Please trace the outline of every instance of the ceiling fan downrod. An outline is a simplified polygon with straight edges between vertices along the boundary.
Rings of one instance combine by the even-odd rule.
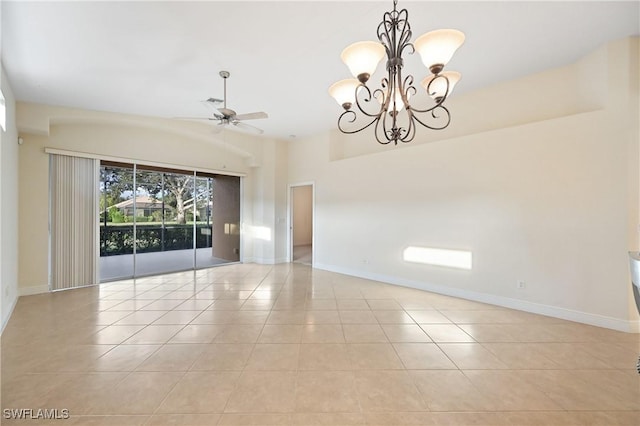
[[[225,110],[227,108],[226,104],[227,94],[227,82],[226,84],[227,78],[231,77],[230,76],[230,72],[224,70],[219,72],[219,75],[223,78],[224,82],[224,99],[223,97],[224,106]]]

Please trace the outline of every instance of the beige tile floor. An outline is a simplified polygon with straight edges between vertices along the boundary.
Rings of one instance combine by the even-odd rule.
[[[231,265],[205,270],[110,283],[95,287],[21,298],[2,337],[2,409],[69,409],[70,419],[33,422],[37,424],[76,425],[341,425],[461,425],[640,425],[640,376],[634,371],[640,345],[638,336],[317,270],[302,264],[273,265]],[[33,423],[3,419],[2,424]]]

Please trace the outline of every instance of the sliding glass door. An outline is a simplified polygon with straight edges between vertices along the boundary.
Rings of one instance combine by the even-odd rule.
[[[135,165],[130,166],[103,162],[101,166],[101,249],[100,276],[102,281],[208,267],[226,263],[239,261],[239,206],[240,178],[211,174],[203,174],[177,170]],[[217,222],[230,224],[225,228],[223,224],[219,232],[232,231],[237,238],[231,249],[225,238],[217,235],[216,226]],[[237,192],[237,197],[215,196],[218,179],[225,182],[219,187],[223,193]],[[223,256],[217,256],[217,252],[224,248]],[[237,212],[235,216],[229,217],[230,212]],[[219,240],[218,251],[214,243]],[[230,248],[232,255],[226,254]]]
[[[100,198],[99,202],[100,208],[100,260],[99,265],[100,281],[104,281],[134,276],[134,233],[133,222],[134,198],[133,165],[119,164],[100,165]]]
[[[196,267],[199,268],[211,266],[224,262],[219,262],[213,258],[212,251],[212,239],[213,233],[212,224],[213,220],[212,211],[213,177],[196,175],[195,184],[195,197],[193,205],[193,213],[197,219],[196,232]]]
[[[232,262],[239,261],[240,257],[240,178],[233,176],[220,176],[215,177],[213,180],[214,189],[212,202],[213,222],[212,254],[214,258],[224,261]]]

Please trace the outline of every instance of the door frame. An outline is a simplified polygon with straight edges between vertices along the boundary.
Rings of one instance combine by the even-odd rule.
[[[315,265],[315,229],[316,225],[315,216],[315,181],[308,181],[291,184],[288,184],[287,199],[287,263],[293,263],[293,191],[295,187],[311,186],[311,210],[312,232],[312,266]]]

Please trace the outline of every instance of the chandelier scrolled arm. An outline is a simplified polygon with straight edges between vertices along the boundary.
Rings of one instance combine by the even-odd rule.
[[[443,107],[442,105],[447,98],[447,93],[449,93],[450,88],[450,84],[449,80],[444,74],[439,74],[434,76],[432,80],[429,82],[425,88],[427,93],[430,96],[434,97],[435,103],[434,105],[428,108],[424,109],[412,108],[413,111],[419,113],[424,113],[431,112],[435,110]],[[432,84],[439,79],[443,79],[445,82],[445,92],[443,96],[440,97],[436,94],[439,93],[431,88]]]
[[[353,123],[357,120],[357,115],[354,111],[350,110],[346,110],[339,116],[338,121],[338,128],[342,133],[349,134],[353,134],[358,133],[364,130],[369,127],[374,123],[379,122],[378,118],[377,116],[369,122],[361,127],[354,129],[343,128],[343,124],[345,121],[349,123]],[[350,119],[348,117],[354,117]]]
[[[383,16],[383,21],[378,25],[377,35],[378,39],[384,46],[387,54],[387,58],[400,58],[406,48],[412,48],[411,54],[416,50],[410,42],[412,34],[408,18],[408,12],[406,8],[399,11],[395,10],[395,3],[394,5],[394,11],[386,12]]]
[[[366,111],[361,102],[369,103],[375,98],[377,93],[381,93],[381,89],[377,89],[372,93],[369,87],[364,84],[360,84],[356,89],[355,104],[360,112],[364,115],[368,117],[373,117],[378,118],[380,114],[379,108],[376,112],[371,113]],[[365,96],[360,99],[359,94],[360,92],[364,92]]]
[[[443,71],[455,51],[464,42],[464,34],[456,30],[437,30],[424,34],[412,43],[412,31],[409,22],[407,9],[397,10],[397,0],[394,0],[393,10],[384,13],[376,31],[378,42],[360,42],[347,47],[342,54],[342,58],[356,79],[344,80],[334,84],[329,91],[345,110],[338,118],[338,127],[341,132],[351,134],[360,132],[370,127],[375,123],[374,132],[377,141],[383,144],[413,141],[416,135],[417,124],[430,129],[439,130],[447,128],[451,121],[451,114],[443,104],[460,78],[460,74],[453,71]],[[411,54],[419,52],[423,62],[431,74],[421,82],[427,94],[434,101],[433,105],[423,109],[412,106],[409,99],[418,94],[413,75],[401,76],[404,64],[403,53]],[[387,76],[380,80],[380,88],[373,90],[367,85],[380,60],[386,55]],[[374,98],[381,104],[373,110],[371,105],[375,105]],[[363,123],[359,123],[359,116],[366,118]]]
[[[360,97],[357,92],[355,98],[355,105],[362,114],[367,117],[372,118],[369,122],[354,129],[350,129],[343,127],[343,123],[355,123],[357,116],[356,112],[351,109],[347,109],[338,117],[338,127],[341,132],[348,134],[354,134],[366,129],[379,120],[380,114],[379,110],[374,113],[370,113],[365,110],[360,102],[371,102],[375,97],[377,93],[383,93],[380,89],[376,89],[372,94],[370,88],[363,84],[359,84],[356,88],[356,92],[362,91],[365,95],[361,101]]]
[[[438,79],[444,79],[446,86],[443,97],[435,97],[436,104],[429,108],[423,110],[412,108],[412,111],[421,114],[428,113],[431,119],[437,122],[442,122],[441,126],[427,123],[421,120],[418,115],[414,115],[414,119],[423,126],[432,130],[441,130],[445,128],[450,124],[451,118],[450,112],[443,104],[447,97],[447,93],[449,93],[450,85],[449,79],[445,75],[439,74],[434,77],[428,84],[426,88],[427,92],[430,96],[437,94],[436,91],[432,90],[431,85]],[[437,112],[440,112],[444,115],[438,115]],[[443,122],[442,116],[446,117]]]
[[[428,110],[429,116],[435,121],[442,121],[442,116],[436,114],[439,111],[443,111],[445,119],[442,125],[438,125],[428,124],[419,119],[418,116],[414,116],[414,119],[423,126],[429,129],[434,130],[441,130],[447,127],[450,123],[451,119],[451,115],[448,109],[443,105],[437,105],[432,108]]]
[[[408,13],[407,9],[402,9],[401,11],[396,13],[394,17],[395,18],[396,38],[395,43],[396,49],[394,55],[401,59],[405,49],[409,48],[411,51],[409,54],[415,53],[415,49],[413,45],[410,41],[412,34],[411,28],[408,19]]]
[[[383,18],[383,20],[379,25],[377,31],[377,35],[378,39],[385,49],[388,58],[393,56],[393,51],[391,50],[393,45],[390,32],[391,28],[390,25],[391,21],[390,12],[386,12]]]
[[[400,90],[403,95],[403,100],[405,105],[409,105],[409,98],[412,96],[417,94],[417,90],[413,84],[413,80],[414,80],[412,75],[407,75],[398,86]],[[402,75],[399,73],[398,78],[400,80]]]

